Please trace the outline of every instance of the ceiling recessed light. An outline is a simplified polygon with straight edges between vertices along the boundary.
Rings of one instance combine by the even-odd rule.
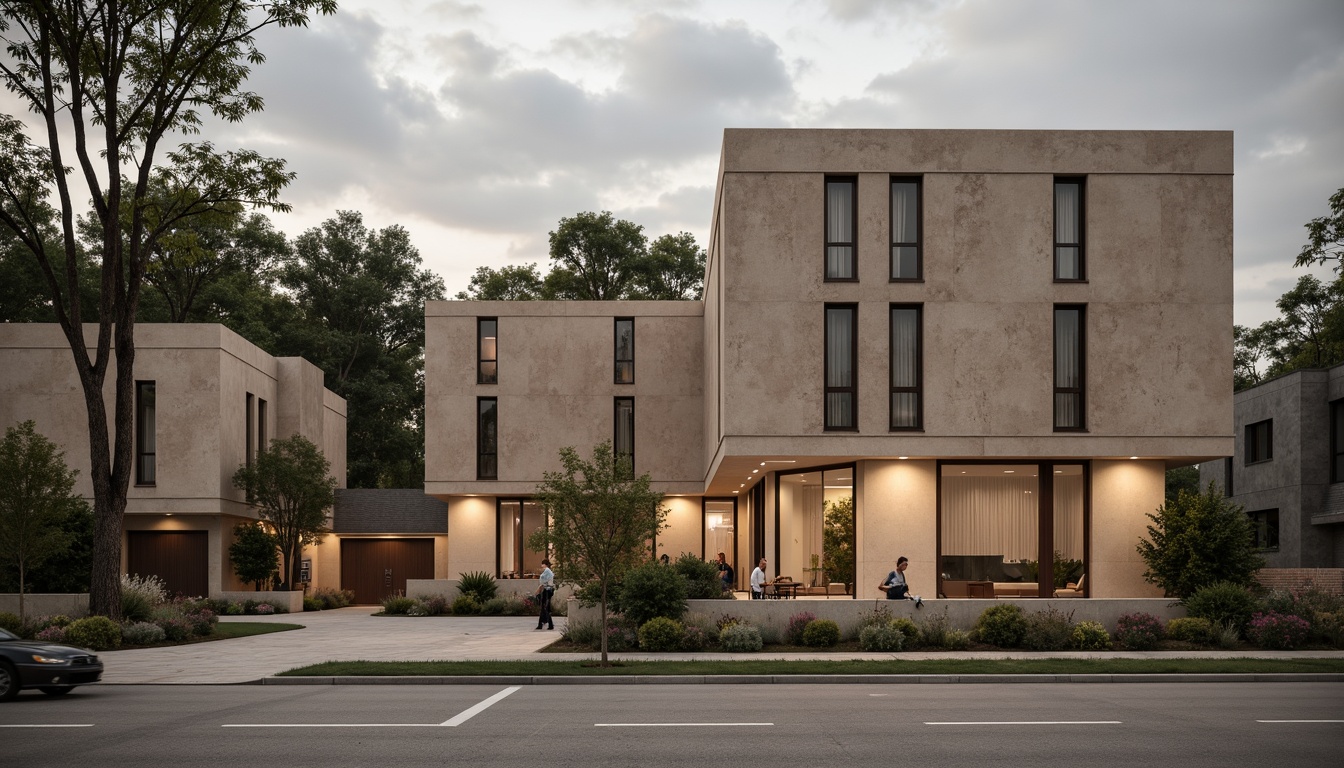
[[[961,471],[961,474],[965,474],[968,472],[964,471]]]
[[[1015,470],[1004,470],[1004,473],[1009,474],[1015,473]]]
[[[755,474],[759,472],[759,469],[753,469],[752,474]]]
[[[737,490],[734,490],[733,493],[736,494],[741,492]]]
[[[765,463],[764,461],[760,463],[760,466],[765,466],[766,462]]]
[[[1062,474],[1062,470],[1055,470],[1054,473],[1057,474]]]
[[[905,460],[909,458],[908,456],[899,456],[898,458],[902,460]]]
[[[1131,456],[1130,459],[1132,460],[1136,460],[1140,457],[1136,456]]]

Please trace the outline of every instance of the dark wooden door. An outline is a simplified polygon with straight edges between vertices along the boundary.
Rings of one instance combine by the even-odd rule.
[[[434,579],[434,539],[341,539],[341,588],[354,591],[356,604],[375,604],[390,596],[405,594],[407,579]]]
[[[193,597],[208,595],[208,531],[128,531],[127,548],[128,573],[143,576],[154,575],[162,579],[169,594]]]

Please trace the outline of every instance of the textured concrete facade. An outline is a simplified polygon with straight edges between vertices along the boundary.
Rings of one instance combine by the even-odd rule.
[[[939,466],[957,461],[1082,461],[1087,478],[1089,595],[1150,597],[1135,550],[1147,513],[1163,501],[1163,470],[1231,452],[1232,278],[1232,136],[1230,132],[727,130],[717,180],[703,299],[698,302],[444,302],[427,307],[427,491],[455,504],[529,494],[564,444],[586,449],[612,436],[612,397],[636,397],[636,469],[669,495],[670,527],[659,540],[680,549],[701,540],[703,521],[687,498],[740,498],[737,557],[740,584],[758,554],[804,563],[809,545],[775,517],[795,497],[776,498],[780,471],[851,465],[856,522],[857,594],[867,598],[899,554],[911,558],[910,582],[930,595],[939,579]],[[856,306],[856,430],[828,431],[824,425],[825,306],[836,302]],[[922,429],[889,430],[892,303],[922,306]],[[1056,431],[1053,421],[1054,307],[1085,305],[1085,431]],[[1054,182],[1060,176],[1085,178],[1086,281],[1054,280]],[[826,177],[855,177],[856,281],[824,280]],[[921,280],[890,280],[891,180],[895,176],[921,178]],[[499,398],[499,478],[475,480],[476,397]],[[612,385],[612,320],[636,316],[636,385]],[[499,384],[476,385],[476,319],[499,319]],[[450,510],[450,540],[461,533],[484,546],[494,532],[455,527]],[[761,481],[765,508],[753,519],[742,504]]]
[[[268,439],[301,433],[324,451],[341,488],[345,477],[345,401],[323,388],[322,371],[300,358],[274,358],[219,324],[137,324],[135,380],[156,382],[155,483],[129,487],[125,530],[184,530],[208,532],[208,581],[210,593],[248,588],[237,580],[226,556],[235,524],[258,516],[230,479],[245,459],[249,419],[254,424],[254,442],[264,432]],[[80,472],[76,492],[92,498],[87,418],[83,396],[64,335],[55,324],[0,324],[0,425],[6,427],[32,419],[38,431],[63,447],[67,464]],[[105,389],[110,424],[114,384],[110,374]],[[256,427],[260,399],[268,402],[264,426]],[[96,342],[96,327],[88,326],[85,332],[89,345]],[[247,413],[248,395],[252,395],[253,413]]]

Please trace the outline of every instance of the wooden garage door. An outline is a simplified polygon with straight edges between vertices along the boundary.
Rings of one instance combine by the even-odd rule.
[[[375,604],[390,596],[405,594],[407,579],[434,579],[434,539],[341,539],[341,588],[354,591],[357,604]]]
[[[204,531],[128,531],[128,573],[144,576],[155,575],[163,580],[169,594],[194,597],[208,595],[208,533]]]

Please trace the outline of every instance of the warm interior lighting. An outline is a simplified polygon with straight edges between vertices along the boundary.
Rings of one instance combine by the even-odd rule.
[[[1136,456],[1131,456],[1130,459],[1132,460],[1136,460],[1140,457]]]
[[[899,456],[898,458],[902,460],[905,460],[909,458],[908,456]]]
[[[752,474],[755,474],[759,472],[759,469],[753,469]]]
[[[1015,470],[1004,470],[1005,475],[1006,474],[1010,474],[1015,473]]]
[[[496,359],[496,337],[492,336],[486,336],[481,339],[482,354],[482,358],[486,360],[492,360]]]

